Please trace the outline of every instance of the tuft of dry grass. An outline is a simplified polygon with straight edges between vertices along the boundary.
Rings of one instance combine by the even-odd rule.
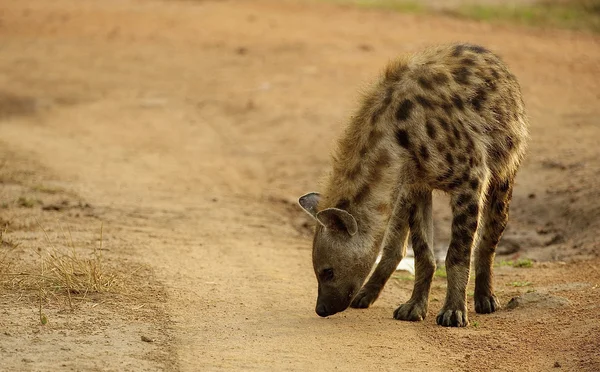
[[[103,225],[100,226],[100,237],[98,247],[94,246],[92,254],[86,257],[77,253],[69,228],[68,233],[62,232],[67,243],[59,246],[52,241],[44,228],[39,225],[45,237],[48,246],[37,251],[39,258],[39,267],[25,267],[18,271],[10,270],[13,266],[6,260],[0,261],[0,278],[4,285],[19,290],[37,292],[39,298],[40,314],[40,321],[43,325],[48,321],[42,311],[42,303],[53,297],[65,296],[69,306],[73,310],[74,300],[84,300],[89,293],[100,293],[115,290],[119,283],[116,275],[107,270],[102,259],[101,253],[103,242]]]

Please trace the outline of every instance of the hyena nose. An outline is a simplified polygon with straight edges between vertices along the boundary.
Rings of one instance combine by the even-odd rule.
[[[324,304],[317,304],[316,309],[316,313],[321,317],[325,317],[329,315],[329,314]]]

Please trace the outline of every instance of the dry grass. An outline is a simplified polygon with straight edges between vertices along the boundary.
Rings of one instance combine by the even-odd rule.
[[[7,250],[0,260],[0,284],[6,287],[23,292],[37,293],[40,310],[40,321],[43,325],[48,321],[42,311],[42,304],[46,302],[51,298],[63,298],[67,301],[69,308],[73,309],[75,301],[84,300],[89,294],[113,291],[119,287],[119,282],[116,275],[107,270],[103,262],[101,253],[103,242],[103,229],[102,224],[99,232],[100,236],[98,246],[94,245],[92,253],[86,256],[78,253],[72,238],[70,230],[62,231],[65,242],[59,244],[52,241],[44,228],[39,225],[45,237],[47,245],[36,252],[38,256],[38,264],[18,267],[6,257],[15,250]],[[5,240],[6,230],[4,230],[2,244],[6,245]],[[17,247],[13,241],[12,246]]]

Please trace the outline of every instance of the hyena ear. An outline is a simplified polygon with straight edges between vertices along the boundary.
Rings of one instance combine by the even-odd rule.
[[[315,192],[311,192],[300,197],[298,201],[299,204],[303,209],[306,212],[316,219],[317,217],[317,206],[320,199],[320,194]]]
[[[316,218],[325,228],[340,231],[346,231],[351,237],[357,233],[358,229],[356,220],[351,214],[344,210],[336,208],[328,208],[317,213]]]

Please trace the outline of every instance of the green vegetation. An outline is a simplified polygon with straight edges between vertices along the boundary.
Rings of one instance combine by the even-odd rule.
[[[445,266],[440,266],[442,267],[438,267],[435,272],[434,277],[445,278],[447,278],[447,275]]]
[[[501,22],[510,22],[530,26],[564,28],[582,30],[590,30],[594,32],[600,32],[600,2],[593,0],[573,0],[569,1],[541,1],[537,3],[526,5],[486,5],[474,4],[461,6],[456,9],[448,10],[447,13],[454,16],[484,21]]]
[[[450,7],[434,8],[422,2],[407,0],[325,0],[340,4],[348,4],[363,7],[390,10],[409,13],[435,13],[449,15],[454,17],[501,23],[514,23],[529,26],[540,27],[563,28],[579,30],[588,30],[594,32],[600,32],[600,0],[565,0],[561,1],[551,0],[541,0],[534,3],[518,5],[514,4],[463,4]]]
[[[348,4],[366,8],[372,8],[390,10],[401,12],[412,13],[421,13],[427,11],[427,6],[417,1],[403,0],[328,0],[326,1],[341,4]]]
[[[39,201],[35,199],[24,196],[22,196],[17,199],[17,205],[21,207],[28,208],[33,208],[37,203],[38,205]]]
[[[414,280],[414,276],[412,275],[392,275],[392,279],[394,279],[402,281],[410,281]]]
[[[515,261],[509,260],[504,260],[500,262],[497,266],[509,266],[517,268],[529,268],[533,267],[533,261],[530,259],[519,259]]]
[[[520,287],[531,286],[533,283],[525,281],[515,281],[507,284],[507,285],[515,287]]]
[[[40,184],[35,184],[37,185],[32,186],[32,190],[35,191],[48,194],[53,194],[64,193],[65,191],[63,188]]]

